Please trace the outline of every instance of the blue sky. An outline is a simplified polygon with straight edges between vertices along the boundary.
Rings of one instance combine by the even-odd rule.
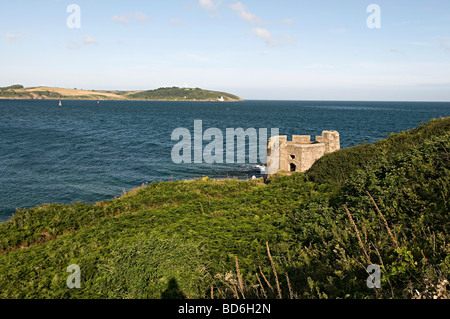
[[[185,86],[228,91],[249,99],[343,100],[385,100],[450,101],[450,0],[413,1],[398,0],[394,1],[330,0],[168,0],[164,1],[48,0],[0,0],[0,86],[20,83],[26,86],[51,86],[90,89],[151,89],[167,86]],[[77,4],[81,9],[81,28],[68,28],[66,21],[70,14],[65,11],[70,4]],[[368,28],[366,21],[371,14],[366,11],[369,4],[377,4],[381,10],[381,28]]]

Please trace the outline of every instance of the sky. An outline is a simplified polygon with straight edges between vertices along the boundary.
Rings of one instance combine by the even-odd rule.
[[[156,1],[130,0],[126,1],[102,0],[0,0],[0,86],[19,84],[26,86],[49,86],[69,88],[109,90],[143,90],[174,86],[193,87],[230,92],[246,99],[307,100],[450,101],[450,0],[369,0],[172,0]],[[73,10],[73,3],[80,10]]]

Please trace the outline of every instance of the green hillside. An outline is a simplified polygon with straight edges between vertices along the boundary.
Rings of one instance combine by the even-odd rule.
[[[209,179],[154,183],[133,190],[118,198],[94,204],[75,203],[71,205],[48,204],[20,211],[8,222],[0,225],[0,298],[238,298],[433,298],[450,297],[448,282],[450,278],[450,118],[431,121],[413,130],[396,134],[374,144],[365,144],[329,154],[319,161],[307,172],[271,179],[268,185],[258,181],[217,181]],[[371,264],[381,265],[381,289],[368,289],[366,267]],[[67,289],[67,266],[77,264],[81,269],[81,289]]]
[[[242,99],[237,96],[228,93],[204,90],[197,88],[183,88],[174,87],[170,88],[160,88],[155,90],[145,91],[127,95],[127,97],[131,99],[146,100],[181,100],[204,101],[216,101],[222,97],[226,101],[239,101]]]
[[[31,98],[31,96],[22,85],[11,85],[13,86],[4,87],[0,87],[0,98],[21,99],[27,99]]]
[[[204,90],[199,88],[180,88],[176,87],[168,88],[160,88],[155,90],[143,91],[124,91],[114,90],[116,91],[95,90],[69,89],[50,87],[38,87],[26,88],[21,85],[12,85],[12,86],[0,88],[0,99],[59,99],[82,100],[152,100],[175,101],[221,101],[228,102],[243,101],[240,97],[227,93],[208,90]]]

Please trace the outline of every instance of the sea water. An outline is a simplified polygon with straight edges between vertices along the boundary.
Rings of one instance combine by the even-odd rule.
[[[80,201],[89,203],[113,198],[125,191],[149,182],[199,178],[207,176],[213,178],[256,176],[259,171],[254,163],[234,164],[175,164],[171,158],[172,147],[178,142],[171,140],[172,132],[177,128],[185,128],[193,132],[194,120],[202,120],[204,131],[208,128],[217,128],[225,132],[227,128],[268,128],[278,128],[281,135],[321,135],[322,130],[337,130],[340,134],[342,148],[383,139],[390,133],[410,129],[433,118],[450,116],[450,103],[405,102],[269,101],[254,100],[235,103],[199,102],[87,101],[64,101],[59,108],[58,101],[44,100],[0,100],[0,222],[5,222],[19,208],[30,207],[45,203],[69,203]]]

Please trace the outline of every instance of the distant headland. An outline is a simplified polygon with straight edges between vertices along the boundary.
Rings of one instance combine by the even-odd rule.
[[[189,88],[169,87],[152,90],[133,90],[129,91],[113,90],[84,90],[76,88],[72,89],[49,87],[43,86],[26,88],[22,85],[19,84],[6,87],[0,87],[0,99],[19,99],[60,100],[132,100],[155,101],[199,101],[236,102],[243,101],[243,99],[235,95],[228,93],[201,89],[199,88]]]

